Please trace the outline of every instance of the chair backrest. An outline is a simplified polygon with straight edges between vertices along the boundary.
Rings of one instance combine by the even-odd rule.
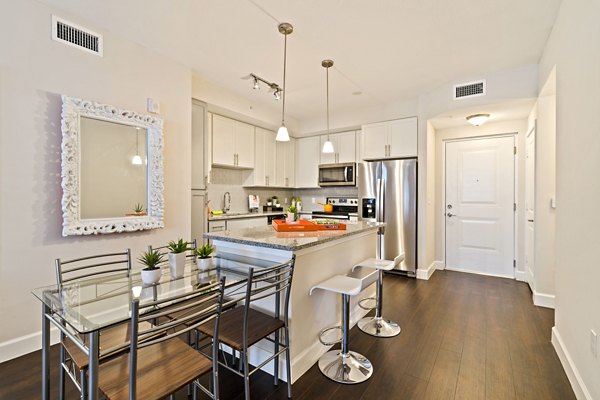
[[[124,252],[103,254],[78,258],[69,260],[64,260],[57,258],[55,262],[57,285],[59,286],[69,282],[94,276],[110,274],[122,272],[130,273],[132,267],[131,254],[130,249],[126,249]]]
[[[287,327],[288,320],[289,303],[295,260],[295,253],[291,259],[283,263],[274,266],[258,269],[254,268],[250,268],[248,281],[246,286],[245,305],[243,329],[243,343],[245,348],[248,334],[248,311],[252,303],[256,301],[271,297],[274,297],[274,317],[279,319],[282,317]],[[282,295],[284,299],[283,316],[281,314],[281,299]]]
[[[187,241],[188,249],[190,249],[186,251],[186,258],[194,258],[195,256],[195,252],[197,248],[197,240],[195,239],[190,240],[192,241]],[[168,245],[158,246],[159,247],[154,247],[151,245],[148,246],[148,251],[158,250],[161,255],[165,255],[169,253]]]
[[[131,335],[130,339],[127,343],[112,349],[107,349],[105,354],[115,353],[128,347],[130,351],[130,373],[129,377],[130,391],[130,398],[136,399],[137,350],[146,347],[177,338],[183,334],[194,330],[211,320],[215,319],[213,337],[218,337],[219,329],[219,321],[223,303],[223,296],[225,281],[225,276],[220,281],[201,288],[192,293],[187,293],[151,302],[140,304],[139,299],[135,297],[132,302]],[[216,373],[218,366],[218,341],[214,339],[212,349],[213,377],[213,398],[218,399],[218,378]],[[139,322],[150,322],[155,324],[149,328],[139,330]]]

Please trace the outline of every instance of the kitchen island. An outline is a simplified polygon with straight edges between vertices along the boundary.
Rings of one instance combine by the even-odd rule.
[[[227,257],[240,257],[280,262],[288,261],[294,253],[296,257],[290,303],[290,337],[292,376],[292,383],[305,373],[329,348],[319,343],[318,334],[322,329],[340,324],[341,316],[341,301],[339,295],[318,290],[309,296],[309,289],[316,284],[338,274],[346,275],[351,271],[352,266],[365,259],[375,257],[376,253],[377,232],[384,224],[361,222],[349,222],[346,230],[339,230],[307,232],[277,232],[270,226],[251,228],[234,231],[214,232],[203,235],[216,246],[217,254]],[[352,298],[351,305],[351,327],[368,312],[358,307],[357,303],[361,298],[373,296],[375,289],[373,284],[362,293]],[[258,365],[265,357],[263,351],[272,352],[272,343],[264,342],[257,345],[250,358],[251,364]],[[285,379],[284,361],[280,360],[281,379]],[[272,362],[263,368],[272,374]]]

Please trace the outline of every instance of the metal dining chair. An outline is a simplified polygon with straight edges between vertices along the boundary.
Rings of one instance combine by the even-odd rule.
[[[219,338],[215,342],[227,345],[234,351],[240,352],[241,370],[240,371],[219,360],[219,365],[244,378],[245,399],[250,400],[250,376],[274,359],[274,385],[278,385],[279,375],[279,356],[285,352],[288,396],[291,399],[291,367],[289,341],[289,304],[295,258],[294,254],[289,261],[271,267],[250,269],[244,296],[224,303],[223,308],[229,304],[243,301],[243,305],[222,313],[219,336],[213,336],[214,327],[212,322],[201,325],[198,329],[202,334]],[[274,343],[274,351],[272,355],[251,370],[249,362],[249,348],[264,339]],[[263,300],[260,304],[263,311],[268,303],[272,307],[270,315],[251,307],[256,301]],[[280,342],[281,331],[283,331],[283,343]],[[283,296],[283,307],[280,306]]]
[[[131,333],[129,342],[105,351],[107,356],[118,354],[100,365],[99,376],[99,388],[109,400],[142,399],[146,400],[161,399],[169,396],[190,383],[194,383],[194,399],[198,388],[215,400],[219,398],[217,351],[217,343],[214,341],[210,358],[189,347],[179,336],[184,333],[197,329],[201,325],[209,323],[213,326],[212,335],[218,338],[225,277],[217,282],[192,292],[142,304],[136,296],[131,303]],[[213,389],[202,386],[198,379],[209,372],[213,372],[209,384]],[[146,329],[141,328],[143,322],[148,322],[158,317],[159,324]],[[162,318],[174,314],[179,314],[180,318]]]
[[[68,260],[56,259],[55,264],[57,285],[59,288],[89,279],[121,273],[129,276],[132,266],[130,249],[126,249],[124,252],[110,253],[84,257]],[[88,365],[88,358],[61,330],[60,351],[59,398],[64,400],[65,390],[65,373],[69,376],[80,392],[82,400],[86,398],[86,380]],[[129,336],[130,324],[122,324],[100,331],[100,347],[112,347],[124,343]],[[83,342],[85,338],[81,338]]]

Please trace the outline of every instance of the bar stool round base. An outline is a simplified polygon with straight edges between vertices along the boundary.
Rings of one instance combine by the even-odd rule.
[[[324,354],[319,360],[318,364],[322,373],[330,379],[336,382],[346,384],[354,384],[363,382],[370,378],[373,372],[373,368],[370,361],[361,354],[351,351],[345,356],[342,355],[340,350],[333,350]]]
[[[368,317],[362,319],[358,321],[358,325],[359,329],[368,334],[373,336],[380,337],[393,337],[398,335],[401,331],[400,326],[396,323],[392,321],[386,320],[382,318],[372,317]]]

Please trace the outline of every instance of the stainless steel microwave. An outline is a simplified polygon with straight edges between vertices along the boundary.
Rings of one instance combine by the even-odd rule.
[[[337,164],[323,164],[319,165],[319,186],[323,187],[330,186],[356,186],[356,163],[339,163]]]

